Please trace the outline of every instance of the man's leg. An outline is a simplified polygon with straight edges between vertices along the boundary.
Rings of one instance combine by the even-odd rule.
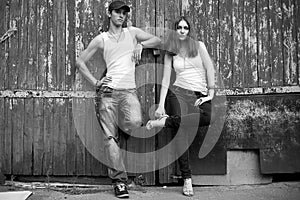
[[[137,96],[136,91],[135,89],[130,89],[130,90],[122,92],[122,97],[120,100],[120,111],[122,112],[122,116],[124,117],[122,120],[122,130],[127,133],[130,134],[132,130],[136,129],[142,126],[142,117],[141,106]]]
[[[104,134],[105,134],[105,152],[107,156],[108,166],[109,167],[108,171],[108,175],[114,183],[117,182],[122,182],[126,183],[128,178],[127,175],[118,141],[118,115],[117,111],[118,107],[118,99],[113,93],[107,94],[103,93],[98,99],[96,105],[97,117]]]

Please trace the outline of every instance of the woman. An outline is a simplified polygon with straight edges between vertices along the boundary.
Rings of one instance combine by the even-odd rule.
[[[164,127],[175,128],[174,132],[175,134],[180,126],[205,126],[209,125],[211,117],[211,101],[214,96],[214,81],[215,79],[213,63],[203,42],[194,40],[193,30],[187,18],[185,17],[180,17],[174,24],[175,31],[171,33],[166,44],[167,51],[164,58],[164,70],[159,105],[154,115],[160,119],[154,120],[150,120],[146,126],[148,130],[154,127]],[[181,152],[183,153],[178,160],[181,173],[184,180],[183,194],[187,196],[192,196],[193,192],[191,174],[191,170],[189,165],[188,138],[190,138],[186,130],[183,134],[176,134],[180,136],[175,141],[177,152]],[[172,65],[176,73],[176,79],[170,91],[168,88],[170,83],[171,71]],[[172,107],[172,112],[167,115],[165,111],[165,102],[167,96],[167,105]]]

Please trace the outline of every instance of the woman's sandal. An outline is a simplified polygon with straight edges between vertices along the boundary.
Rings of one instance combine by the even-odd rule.
[[[193,196],[194,194],[192,184],[192,179],[190,178],[186,178],[188,179],[184,179],[183,194],[183,195],[188,196]]]
[[[165,119],[170,116],[167,115],[165,115],[161,116],[159,119],[153,120],[149,120],[146,125],[146,129],[149,130],[153,129],[151,128],[160,127],[164,127],[165,123],[165,120],[162,119],[166,118]]]

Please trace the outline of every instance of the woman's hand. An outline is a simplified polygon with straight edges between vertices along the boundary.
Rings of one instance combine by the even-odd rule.
[[[143,45],[140,43],[138,43],[135,47],[134,52],[133,50],[132,60],[136,63],[138,64],[141,59],[142,49],[143,51]]]
[[[212,97],[208,96],[206,97],[202,97],[196,100],[194,104],[195,107],[197,107],[204,103],[205,102],[212,100]]]
[[[158,107],[155,112],[155,116],[156,118],[160,118],[165,115],[166,115],[165,110],[163,106],[158,106]]]

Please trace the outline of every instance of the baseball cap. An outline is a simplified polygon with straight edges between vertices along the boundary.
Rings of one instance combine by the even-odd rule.
[[[110,11],[115,10],[123,8],[126,12],[130,12],[130,7],[125,4],[125,2],[121,1],[115,1],[111,2],[108,8],[108,11],[112,12]]]

